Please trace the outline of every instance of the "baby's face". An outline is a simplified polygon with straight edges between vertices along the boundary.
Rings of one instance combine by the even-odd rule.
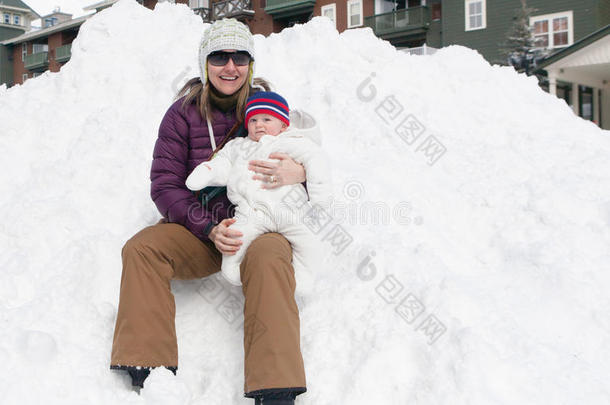
[[[257,114],[249,118],[247,125],[249,138],[254,141],[258,142],[263,135],[277,136],[287,128],[286,124],[277,118],[269,114]]]

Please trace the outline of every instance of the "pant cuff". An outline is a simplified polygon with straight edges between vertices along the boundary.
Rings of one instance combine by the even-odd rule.
[[[110,365],[110,369],[115,370],[127,370],[139,367],[144,368],[153,369],[158,367],[142,366],[135,366],[115,365]],[[163,366],[167,369],[173,372],[175,376],[177,370],[177,366],[173,367],[174,366]]]
[[[287,388],[274,388],[257,390],[249,392],[244,394],[244,397],[249,398],[258,398],[263,397],[266,399],[294,399],[296,396],[306,392],[307,391],[306,387],[289,387]]]

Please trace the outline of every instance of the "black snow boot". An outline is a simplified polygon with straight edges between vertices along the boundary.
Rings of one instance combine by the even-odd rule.
[[[129,366],[124,368],[128,372],[132,379],[132,386],[137,387],[143,388],[144,382],[149,375],[151,371],[151,367],[137,367]],[[175,367],[165,367],[169,370],[175,375],[177,368]]]
[[[146,367],[139,368],[133,367],[128,367],[127,370],[132,379],[132,386],[137,386],[143,389],[144,380],[149,376],[150,372],[150,368]]]

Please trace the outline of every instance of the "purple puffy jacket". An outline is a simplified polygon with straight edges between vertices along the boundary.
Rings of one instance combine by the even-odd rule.
[[[204,207],[192,192],[185,185],[186,178],[198,164],[209,159],[212,149],[206,121],[200,115],[195,104],[188,105],[183,112],[181,105],[184,98],[179,98],[167,111],[160,125],[158,137],[154,148],[151,172],[151,196],[159,211],[169,222],[183,225],[201,240],[209,240],[208,235],[213,226],[232,215],[233,206],[224,192],[211,199]],[[216,144],[219,145],[235,123],[235,110],[226,114],[213,108],[213,131],[215,135]]]

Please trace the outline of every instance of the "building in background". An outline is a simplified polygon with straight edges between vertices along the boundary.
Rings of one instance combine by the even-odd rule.
[[[419,54],[453,44],[463,45],[476,50],[491,63],[508,64],[502,49],[521,4],[521,0],[238,0],[171,0],[187,5],[207,23],[229,17],[243,21],[254,34],[268,35],[298,23],[304,23],[316,16],[325,16],[332,20],[339,32],[355,28],[370,27],[377,36],[388,41],[398,48]],[[542,87],[564,99],[578,115],[595,122],[603,128],[610,129],[610,87],[608,75],[610,0],[527,0],[527,5],[534,9],[529,22],[535,37],[549,55],[538,68],[537,74],[548,74],[549,80],[542,83]],[[17,84],[46,70],[57,71],[70,57],[70,44],[77,34],[80,26],[89,16],[72,19],[70,15],[57,11],[41,18],[42,30],[22,33],[0,42],[0,83]],[[11,3],[12,10],[23,12],[24,28],[37,14],[19,0],[0,0],[0,5]],[[117,0],[104,0],[85,8],[88,11],[99,11],[114,4]],[[157,0],[137,0],[143,6],[153,9]],[[11,13],[8,21],[15,21]]]
[[[41,17],[35,11],[20,0],[0,0],[0,41],[1,41],[20,35],[30,30],[31,30],[31,22]]]
[[[12,77],[5,81],[9,86],[24,83],[27,79],[36,77],[45,71],[58,72],[63,64],[70,59],[72,42],[77,36],[79,28],[90,15],[73,19],[71,14],[62,13],[58,8],[53,13],[41,17],[41,29],[30,31],[0,43],[7,49],[8,60],[11,65]]]
[[[327,16],[334,22],[339,32],[351,28],[364,27],[364,16],[374,14],[374,0],[343,0],[339,1],[327,0],[195,0],[177,0],[176,2],[188,4],[195,12],[201,16],[204,22],[208,22],[227,17],[235,18],[247,24],[252,32],[256,34],[268,35],[298,23],[305,23],[315,16]]]
[[[501,45],[510,29],[514,18],[521,6],[520,0],[455,0],[442,2],[442,26],[443,46],[457,44],[478,50],[489,62],[507,64],[506,58],[501,51]],[[527,0],[527,5],[535,10],[530,19],[530,24],[534,30],[534,34],[546,48],[557,50],[568,46],[610,23],[610,0]]]
[[[13,75],[12,64],[10,60],[10,49],[1,44],[2,41],[21,35],[26,32],[31,30],[31,23],[40,17],[34,10],[20,0],[0,0],[0,83],[11,83]]]
[[[521,7],[521,0],[319,0],[253,0],[247,3],[254,15],[244,17],[253,32],[266,35],[296,23],[304,22],[314,16],[323,15],[334,21],[339,32],[352,28],[369,26],[377,36],[388,41],[398,48],[408,50],[412,53],[428,53],[432,49],[456,44],[475,49],[490,63],[507,64],[508,60],[502,49],[515,18]],[[544,74],[549,71],[549,82],[542,81],[542,87],[565,100],[579,116],[593,121],[603,128],[610,129],[610,67],[608,63],[610,44],[608,29],[610,22],[610,0],[528,0],[527,5],[535,10],[530,17],[529,23],[535,38],[549,55],[536,72]],[[216,3],[225,3],[232,0],[224,0]]]
[[[398,48],[411,48],[425,46],[435,48],[443,47],[443,6],[446,1],[438,0],[401,0],[397,1],[375,0],[373,14],[365,14],[365,25],[373,29],[377,36],[388,41]]]
[[[610,24],[605,27],[592,33],[569,46],[544,59],[537,69],[546,71],[548,75],[548,92],[566,100],[577,115],[594,122],[604,129],[610,129]]]
[[[527,0],[527,6],[534,9],[529,21],[534,37],[548,55],[541,63],[535,73],[544,75],[548,72],[549,80],[541,82],[542,87],[566,101],[577,115],[595,122],[604,129],[610,129],[610,69],[609,65],[610,43],[607,38],[610,21],[610,0]],[[446,0],[442,2],[441,23],[441,46],[459,44],[479,51],[490,63],[507,64],[506,56],[502,54],[502,45],[521,6],[520,0]],[[434,35],[427,40],[429,45],[438,38]]]
[[[326,16],[332,20],[339,32],[353,28],[370,27],[377,36],[410,53],[426,53],[437,48],[455,44],[475,49],[490,63],[509,64],[502,49],[521,6],[521,0],[286,0],[190,0],[189,5],[207,22],[226,17],[235,17],[250,25],[251,32],[266,35],[297,23],[303,23],[315,16]],[[577,115],[593,121],[603,128],[610,129],[610,79],[608,27],[610,23],[610,0],[527,0],[527,6],[534,9],[529,22],[537,42],[549,55],[536,72],[544,74],[549,71],[549,82],[542,81],[543,88],[566,100]]]
[[[0,85],[5,84],[9,87],[16,84],[22,84],[28,79],[36,77],[46,71],[57,72],[70,59],[72,42],[77,36],[81,25],[96,12],[113,5],[117,0],[105,0],[88,6],[83,9],[93,13],[73,19],[71,14],[64,13],[58,8],[48,15],[40,16],[19,0],[0,0],[0,12],[5,9],[15,13],[19,12],[23,17],[20,21],[23,25],[6,27],[6,24],[0,24]],[[33,29],[31,22],[40,18],[40,28]],[[19,21],[12,16],[7,21]],[[13,31],[1,31],[5,28]]]

